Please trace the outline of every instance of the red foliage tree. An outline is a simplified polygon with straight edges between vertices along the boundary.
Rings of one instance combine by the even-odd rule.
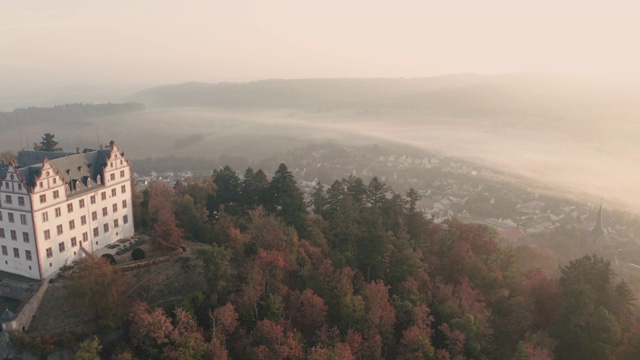
[[[215,325],[214,330],[214,335],[228,336],[230,334],[234,332],[238,325],[238,315],[235,310],[234,306],[229,302],[224,306],[217,308],[214,312]]]
[[[275,322],[265,319],[258,322],[255,327],[252,336],[254,342],[253,353],[255,359],[302,359],[304,354],[303,350],[297,339],[296,333]]]
[[[179,249],[182,243],[183,237],[183,231],[178,227],[178,223],[173,212],[169,209],[163,209],[159,211],[158,216],[153,228],[153,236],[151,239],[154,245],[163,250],[169,251]]]
[[[413,325],[404,331],[398,352],[398,359],[429,359],[434,357],[434,349],[431,342],[432,333],[431,324],[434,318],[429,314],[430,310],[426,305],[420,304],[413,309],[412,319]]]

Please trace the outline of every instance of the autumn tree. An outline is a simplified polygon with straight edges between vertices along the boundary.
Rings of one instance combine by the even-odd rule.
[[[203,359],[209,350],[209,345],[205,340],[201,331],[191,314],[180,308],[174,309],[174,319],[169,318],[161,308],[153,308],[143,302],[136,302],[133,306],[131,317],[130,335],[133,345],[144,358],[159,359],[192,360]]]
[[[404,360],[435,359],[435,350],[432,344],[432,338],[433,332],[431,326],[434,319],[430,314],[430,310],[425,304],[421,304],[413,309],[412,320],[413,325],[403,331],[398,353],[398,359]]]
[[[69,302],[87,310],[93,312],[94,316],[106,325],[114,325],[120,317],[122,308],[122,296],[124,288],[124,280],[120,271],[112,266],[108,261],[102,258],[86,257],[78,262],[75,271],[72,272],[67,283],[67,296]]]
[[[390,304],[388,291],[389,287],[385,285],[383,281],[377,280],[366,285],[364,292],[364,296],[367,312],[368,331],[366,340],[369,341],[379,336],[383,344],[387,346],[392,346],[394,342],[394,335],[393,331],[396,320],[396,313],[395,308]]]
[[[79,344],[77,349],[74,355],[74,359],[79,360],[100,360],[100,353],[102,349],[100,342],[96,336],[85,340]]]
[[[183,235],[182,231],[179,227],[174,215],[170,210],[163,210],[158,213],[156,222],[153,228],[153,235],[151,238],[153,244],[159,248],[168,251],[179,249],[182,243]]]
[[[277,359],[302,359],[304,354],[303,350],[297,339],[296,333],[282,324],[266,319],[258,322],[253,332],[252,340],[254,341],[252,358],[260,360]]]
[[[149,358],[159,358],[163,351],[163,347],[169,343],[171,333],[174,329],[170,319],[166,315],[163,309],[159,308],[151,308],[146,302],[137,302],[133,304],[130,317],[131,321],[130,331],[130,336],[132,344],[140,353],[144,354]]]
[[[148,194],[147,210],[152,226],[152,235],[151,240],[154,245],[162,250],[169,251],[178,249],[182,243],[183,233],[179,226],[174,213],[175,197],[175,190],[165,183],[160,181],[154,181],[149,185]]]

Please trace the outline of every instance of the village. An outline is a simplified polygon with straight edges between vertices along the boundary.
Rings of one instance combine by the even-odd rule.
[[[287,163],[308,199],[315,186],[320,183],[328,187],[334,180],[352,176],[361,177],[366,183],[375,175],[397,193],[404,193],[413,187],[422,197],[418,205],[426,218],[437,224],[455,218],[464,222],[485,224],[496,229],[506,241],[516,242],[528,235],[550,232],[558,228],[573,227],[591,231],[601,204],[595,201],[582,201],[545,192],[543,187],[534,185],[494,169],[453,158],[435,154],[420,153],[413,149],[384,149],[378,146],[346,147],[333,144],[321,144],[293,150],[277,157],[258,162],[267,174],[277,167],[277,161],[283,161]],[[623,220],[619,212],[612,212],[604,225],[609,245],[631,241],[640,244],[639,230]],[[137,186],[142,187],[151,181],[158,180],[173,183],[194,176],[210,175],[211,171],[183,171],[135,175]],[[235,169],[240,176],[244,169]],[[603,198],[605,213],[608,205]]]

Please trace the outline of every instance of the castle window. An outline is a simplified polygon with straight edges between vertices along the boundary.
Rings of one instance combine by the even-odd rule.
[[[96,199],[95,195],[91,195],[93,196],[90,196],[90,202],[91,204],[95,204],[96,203]]]
[[[83,240],[81,241],[86,242],[88,241],[88,233],[86,232],[85,231],[82,235]]]
[[[55,217],[57,218],[61,216],[61,209],[62,208],[58,207],[56,208],[55,209]]]
[[[106,193],[104,190],[101,194],[101,200],[106,200]]]
[[[58,199],[59,197],[59,192],[60,191],[56,190],[53,193],[53,199]]]
[[[41,204],[46,203],[46,194],[41,195],[39,196],[39,200]]]
[[[80,199],[79,202],[79,208],[81,208],[81,209],[85,207],[85,203],[84,199]]]
[[[26,214],[20,214],[20,221],[22,225],[27,225],[27,219]]]
[[[125,176],[125,172],[126,171],[122,170],[120,172],[120,178],[124,178]]]
[[[59,245],[59,252],[61,253],[65,251],[65,246],[64,242],[60,242]]]
[[[94,238],[99,236],[99,231],[98,227],[95,227],[93,230],[93,234]]]
[[[128,215],[124,215],[123,218],[123,223],[126,224],[128,223]]]
[[[70,231],[75,229],[75,222],[74,220],[70,220],[69,223],[69,229]]]
[[[92,215],[92,221],[96,221],[97,219],[97,212],[95,211],[93,211],[91,215]]]
[[[48,212],[46,211],[42,213],[42,222],[47,222],[48,220]]]
[[[16,258],[20,258],[19,253],[19,249],[17,248],[13,248],[14,257]]]
[[[112,207],[113,209],[114,214],[116,212],[117,212],[118,209],[117,204],[118,203],[114,203]]]
[[[80,221],[81,219],[81,224],[82,226],[86,225],[87,221],[87,219],[85,215],[82,215]]]
[[[49,231],[48,229],[44,231],[44,236],[45,240],[50,240],[51,236],[50,235],[50,229]]]
[[[43,188],[43,183],[41,180],[39,183],[39,187],[42,188]]]
[[[76,247],[77,245],[77,241],[76,237],[72,237],[71,240],[71,245],[72,247]]]
[[[114,219],[114,228],[118,228],[119,227],[119,223],[118,219]]]
[[[72,213],[73,211],[73,203],[68,203],[67,206],[67,211],[68,213]]]
[[[20,196],[18,198],[18,205],[22,207],[26,206],[25,205],[24,197]]]
[[[53,180],[53,184],[57,184],[57,180],[54,176]],[[54,198],[55,196],[55,191],[54,193]]]
[[[5,230],[4,228],[0,228],[0,238],[5,238]]]
[[[57,235],[62,235],[63,233],[63,226],[61,225],[57,225],[56,227]]]
[[[17,241],[17,234],[15,230],[11,230],[10,232],[11,240],[16,241]]]
[[[116,196],[116,190],[115,188],[111,190],[111,194],[113,198],[114,197]]]
[[[103,216],[107,216],[108,215],[108,211],[106,207],[105,206],[102,210],[102,214]]]
[[[122,201],[122,208],[127,208],[127,201],[126,199]]]
[[[10,204],[8,205],[12,204],[12,199],[11,195],[6,195],[5,200],[6,204]],[[7,184],[8,186],[8,183]]]
[[[53,255],[52,248],[50,247],[46,249],[46,257],[49,258],[53,257]]]
[[[114,173],[111,173],[110,176],[110,180],[113,181],[117,178],[116,177]]]
[[[1,210],[0,213],[0,221],[3,221],[3,218]]]
[[[6,246],[2,245],[2,255],[7,256],[8,256],[8,250]]]
[[[30,241],[29,237],[29,233],[28,232],[24,232],[22,233],[23,237],[23,242],[25,243],[29,243]]]
[[[105,233],[107,233],[109,230],[109,224],[104,224],[103,227]]]
[[[122,185],[121,188],[121,192],[122,194],[126,193],[126,185]]]
[[[22,185],[20,184],[18,184],[18,190],[22,191],[20,190],[22,190]]]
[[[25,250],[25,259],[28,261],[32,261],[32,255],[30,250]]]
[[[9,182],[5,182],[5,189],[9,190],[9,186],[10,188],[9,183]]]
[[[15,222],[14,215],[13,213],[9,212],[8,213],[8,220],[10,223],[14,223]]]

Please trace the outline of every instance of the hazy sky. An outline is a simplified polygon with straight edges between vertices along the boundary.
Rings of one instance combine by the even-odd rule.
[[[120,0],[99,1],[77,0],[1,0],[0,5],[0,77],[3,87],[27,87],[56,86],[74,83],[147,85],[191,81],[238,81],[268,78],[351,77],[414,77],[466,72],[491,73],[543,71],[603,77],[640,79],[640,1],[604,0],[600,1],[580,0],[445,0],[441,1],[379,0],[269,0],[150,1]]]

